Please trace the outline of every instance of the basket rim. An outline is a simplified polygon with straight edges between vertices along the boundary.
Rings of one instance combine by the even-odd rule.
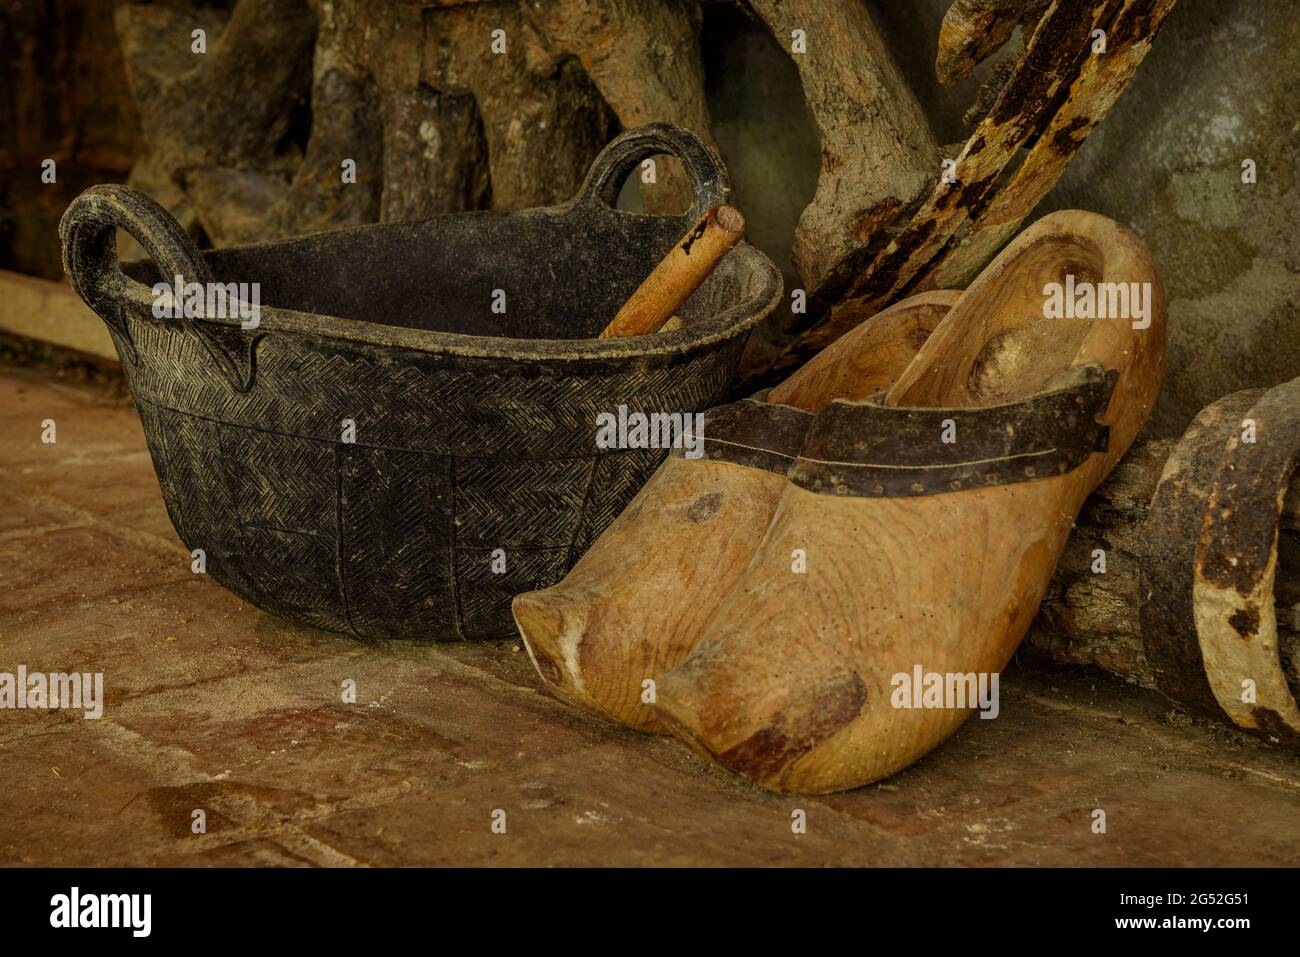
[[[759,275],[759,287],[745,299],[701,322],[666,333],[615,339],[526,339],[495,336],[481,336],[398,326],[265,305],[260,305],[260,321],[255,330],[243,330],[256,339],[270,332],[319,337],[454,357],[523,361],[654,359],[690,353],[712,346],[746,332],[775,308],[783,293],[783,279],[779,269],[766,254],[743,240],[726,255],[740,258],[737,267]],[[290,244],[308,237],[292,238],[206,251],[202,255]],[[241,329],[239,317],[204,317],[198,322]],[[380,223],[348,228],[371,230],[393,225]],[[510,215],[503,212],[491,211],[456,215]],[[642,215],[619,210],[604,211],[636,218]],[[545,212],[563,213],[571,203]],[[149,261],[136,260],[124,265],[129,268]],[[128,299],[137,298],[127,291]]]

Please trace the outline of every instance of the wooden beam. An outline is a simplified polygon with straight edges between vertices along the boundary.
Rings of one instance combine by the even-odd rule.
[[[76,351],[108,364],[118,365],[118,357],[106,326],[65,283],[36,278],[0,269],[0,331]]]

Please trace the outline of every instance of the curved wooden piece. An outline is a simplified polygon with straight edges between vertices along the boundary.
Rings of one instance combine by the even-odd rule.
[[[1165,462],[1140,537],[1140,630],[1142,646],[1160,688],[1177,701],[1204,713],[1222,714],[1205,675],[1205,664],[1196,635],[1192,598],[1193,566],[1207,507],[1229,433],[1237,430],[1251,405],[1264,393],[1261,389],[1228,395],[1204,409],[1192,422]]]
[[[768,401],[797,407],[812,412],[820,412],[833,398],[859,400],[890,388],[946,314],[957,302],[961,293],[955,290],[935,290],[906,299],[856,327],[836,343],[836,347],[817,354],[796,373],[769,391]]]
[[[1273,593],[1276,578],[1278,533],[1284,498],[1291,476],[1300,461],[1300,378],[1271,389],[1245,415],[1254,432],[1248,442],[1240,429],[1228,439],[1206,508],[1194,565],[1193,606],[1197,636],[1209,684],[1218,703],[1237,725],[1300,743],[1300,711],[1280,665]]]
[[[955,0],[946,13],[940,26],[935,66],[937,76],[943,84],[950,85],[968,76],[976,65],[1002,46],[1029,11],[1040,13],[1047,0]]]

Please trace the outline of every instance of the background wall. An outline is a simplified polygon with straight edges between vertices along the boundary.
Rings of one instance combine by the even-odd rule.
[[[1209,401],[1236,389],[1273,384],[1300,374],[1300,259],[1294,233],[1300,218],[1297,170],[1300,130],[1293,92],[1300,89],[1300,23],[1291,0],[1180,0],[1128,89],[1033,215],[1071,206],[1103,212],[1129,225],[1150,245],[1163,272],[1170,308],[1169,373],[1152,429],[1172,435]],[[0,11],[0,267],[57,279],[60,273],[56,226],[65,204],[88,184],[142,177],[156,194],[171,189],[136,163],[146,150],[119,43],[115,0],[16,0]],[[696,9],[709,129],[732,172],[751,238],[783,267],[789,288],[800,283],[790,263],[791,236],[800,213],[813,195],[822,159],[816,124],[804,101],[798,73],[785,48],[744,5],[714,0]],[[949,0],[902,3],[870,2],[873,17],[942,144],[959,143],[970,131],[961,118],[1001,59],[996,56],[955,87],[942,87],[933,76],[938,27]],[[530,203],[526,178],[507,197],[483,185],[481,163],[466,170],[454,207]],[[219,24],[230,3],[158,3],[156,16],[178,14]],[[202,240],[210,241],[178,191],[164,198]],[[308,131],[292,127],[278,150],[305,150]],[[59,164],[56,184],[40,183],[40,163],[50,157]],[[376,45],[376,58],[393,59],[404,41],[390,38]],[[449,101],[468,124],[479,123],[461,95]],[[1245,158],[1256,161],[1256,184],[1240,182]],[[383,214],[377,197],[371,209],[349,214],[368,222]],[[391,156],[405,145],[389,131],[381,145]],[[562,82],[600,98],[567,72]],[[517,137],[544,137],[547,131],[521,128]],[[577,11],[593,6],[588,0],[564,0]],[[629,189],[624,202],[635,205],[640,199]]]

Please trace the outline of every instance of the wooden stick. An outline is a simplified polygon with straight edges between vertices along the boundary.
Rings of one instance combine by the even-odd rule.
[[[659,330],[673,315],[709,275],[725,253],[739,241],[744,231],[745,221],[740,211],[725,203],[712,207],[670,251],[647,277],[598,337],[604,339],[648,334]]]

